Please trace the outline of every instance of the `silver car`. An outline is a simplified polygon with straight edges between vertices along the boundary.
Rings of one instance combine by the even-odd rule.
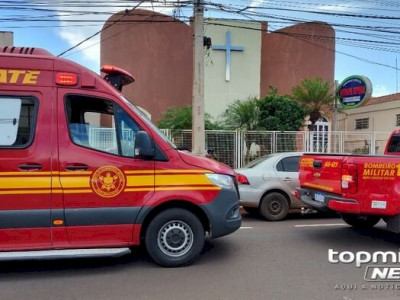
[[[238,182],[240,194],[240,203],[245,211],[252,214],[259,213],[267,220],[272,221],[276,221],[284,219],[290,210],[298,210],[306,206],[298,199],[294,197],[294,191],[299,185],[298,175],[299,165],[299,161],[302,153],[298,152],[288,152],[286,153],[277,153],[265,156],[251,162],[242,168],[236,169],[236,177]]]

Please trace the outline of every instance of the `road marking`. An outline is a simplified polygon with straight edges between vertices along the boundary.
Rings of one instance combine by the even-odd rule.
[[[331,224],[311,224],[299,225],[295,225],[293,226],[297,228],[306,227],[321,227],[338,226],[348,226],[347,224],[339,223],[335,223]]]
[[[248,227],[242,226],[244,227],[240,227],[240,229],[253,229],[253,227]]]

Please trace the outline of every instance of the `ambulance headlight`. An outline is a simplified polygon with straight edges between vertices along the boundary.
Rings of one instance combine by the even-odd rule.
[[[217,186],[227,189],[233,189],[235,188],[234,185],[233,177],[227,175],[217,174],[205,174],[211,182]]]

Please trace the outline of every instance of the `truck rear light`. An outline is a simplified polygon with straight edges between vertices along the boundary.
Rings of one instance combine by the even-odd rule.
[[[235,174],[236,179],[239,184],[245,184],[249,185],[249,182],[246,176],[238,173]]]
[[[354,164],[346,164],[346,163],[342,165],[341,174],[341,187],[343,192],[346,193],[357,193],[357,179],[358,181],[357,174],[357,166]]]
[[[71,73],[57,73],[56,76],[56,84],[66,86],[73,86],[77,84],[77,74]]]

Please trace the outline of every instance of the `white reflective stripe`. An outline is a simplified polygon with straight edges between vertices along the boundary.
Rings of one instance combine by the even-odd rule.
[[[253,227],[248,227],[243,226],[243,227],[238,228],[240,229],[253,229]]]
[[[130,252],[129,248],[96,248],[94,249],[76,249],[54,250],[32,251],[20,251],[0,252],[0,260],[37,259],[47,259],[69,257],[83,257],[106,256],[118,256],[123,255],[131,253]]]
[[[321,227],[338,226],[349,226],[349,225],[342,223],[336,223],[332,224],[311,224],[299,225],[295,225],[293,226],[297,228],[306,227]]]

